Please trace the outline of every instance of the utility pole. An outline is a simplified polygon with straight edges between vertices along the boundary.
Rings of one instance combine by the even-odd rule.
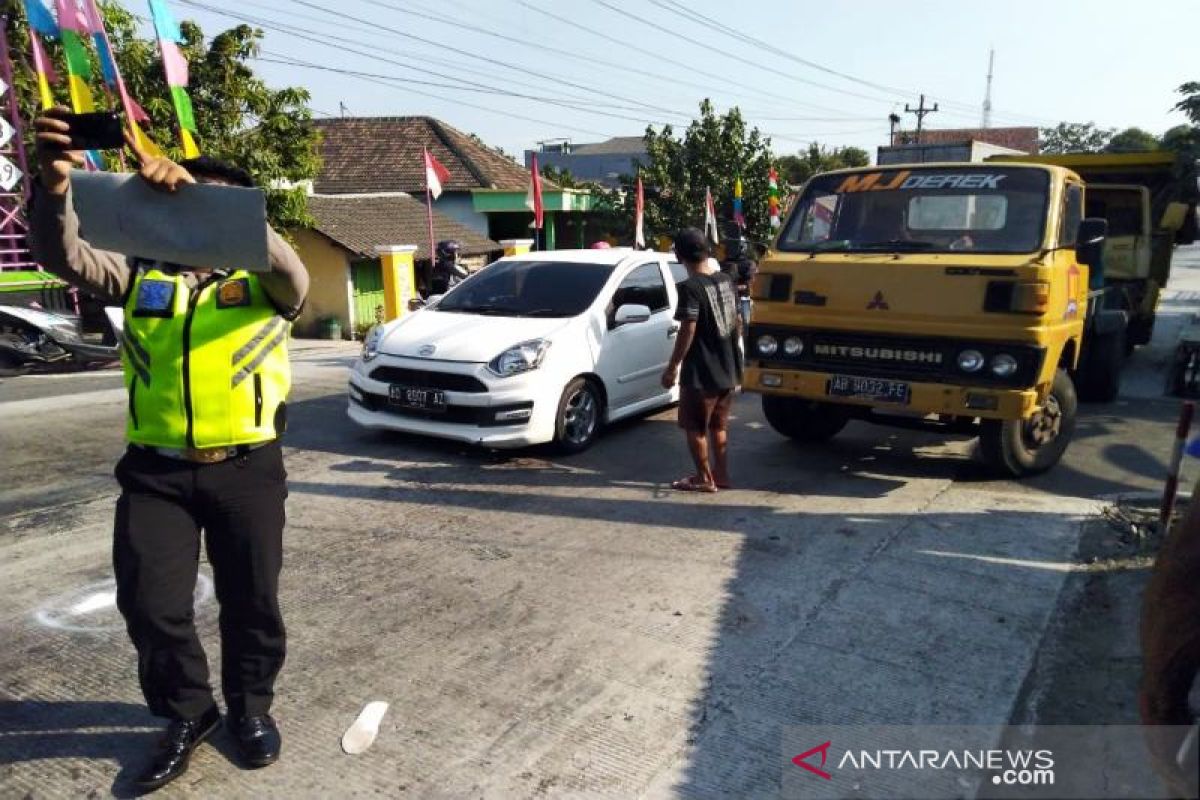
[[[889,114],[888,119],[890,128],[889,135],[889,142],[890,146],[895,146],[896,129],[901,120],[901,116],[893,112]]]
[[[915,115],[917,119],[916,134],[916,144],[920,144],[924,117],[939,110],[937,102],[931,107],[926,107],[924,93],[919,96],[919,104],[917,108],[911,108],[906,102],[905,109],[905,113],[911,113]]]
[[[346,118],[349,110],[344,102],[339,101],[339,110],[341,118]]]
[[[989,50],[989,61],[986,85],[986,90],[982,110],[982,120],[981,127],[985,129],[989,128],[991,123],[992,107],[992,91],[993,77],[994,55],[994,48]]]
[[[14,73],[6,33],[7,19],[0,16],[0,271],[7,269],[31,269],[35,267],[27,246],[28,227],[22,208],[29,197],[28,169],[20,114],[14,84]]]

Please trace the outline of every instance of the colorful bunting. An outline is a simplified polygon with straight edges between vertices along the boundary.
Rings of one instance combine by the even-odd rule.
[[[31,26],[29,31],[31,44],[32,56],[36,74],[40,101],[42,109],[51,109],[55,104],[50,85],[58,82],[58,78],[40,40],[37,30]]]
[[[25,0],[26,16],[31,29],[44,36],[54,39],[58,38],[59,32],[59,26],[50,9],[43,0]]]
[[[192,104],[186,90],[188,79],[187,61],[178,45],[184,41],[179,27],[164,0],[149,0],[149,5],[163,61],[166,80],[169,87],[179,127],[179,133],[186,158],[193,158],[201,154],[193,136],[198,133]]]
[[[743,189],[741,180],[739,175],[735,181],[733,203],[733,216],[735,223],[743,230],[747,227],[743,210]]]
[[[99,57],[105,82],[111,88],[116,90],[126,116],[126,124],[139,150],[145,155],[159,157],[163,155],[162,151],[143,131],[138,123],[149,123],[150,119],[146,113],[129,94],[114,57],[102,16],[95,0],[84,0],[86,14]]]
[[[530,187],[524,204],[534,212],[534,227],[539,230],[543,228],[544,216],[544,210],[542,190],[542,182],[538,166],[536,153],[532,154]]]
[[[770,228],[775,229],[781,225],[780,216],[780,206],[778,180],[778,176],[774,166],[769,169],[769,189],[768,202],[769,206]]]
[[[59,31],[69,31],[82,35],[87,35],[91,33],[91,25],[87,15],[75,0],[55,0]]]

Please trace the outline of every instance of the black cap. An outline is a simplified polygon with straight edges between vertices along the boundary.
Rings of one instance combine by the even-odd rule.
[[[437,252],[440,254],[456,254],[460,252],[462,248],[461,243],[455,240],[444,240],[437,243]]]
[[[698,229],[690,227],[679,230],[674,237],[674,252],[679,259],[687,263],[693,263],[707,259],[711,254],[708,242],[703,232]]]

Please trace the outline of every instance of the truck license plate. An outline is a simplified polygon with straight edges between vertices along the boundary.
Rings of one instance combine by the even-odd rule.
[[[446,410],[447,404],[444,391],[412,387],[396,384],[392,384],[389,388],[389,400],[391,404],[407,408],[440,412]]]
[[[909,383],[869,378],[835,375],[828,379],[826,390],[828,396],[855,398],[902,405],[908,405],[912,397]]]

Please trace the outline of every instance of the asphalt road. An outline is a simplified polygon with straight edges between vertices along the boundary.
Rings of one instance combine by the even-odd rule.
[[[1198,308],[1189,292],[1200,288],[1200,252],[1183,250],[1154,346],[1136,353],[1118,403],[1085,407],[1072,448],[1060,468],[1023,484],[992,479],[976,464],[971,440],[855,424],[828,446],[804,447],[782,440],[765,425],[752,396],[738,401],[732,434],[735,490],[708,497],[675,494],[665,487],[688,468],[671,412],[615,427],[586,455],[561,460],[543,451],[498,455],[433,441],[360,432],[344,416],[344,374],[353,346],[302,344],[294,354],[296,378],[287,444],[291,491],[283,597],[292,643],[276,709],[286,737],[284,760],[272,769],[246,773],[230,763],[228,742],[200,749],[188,775],[165,794],[430,797],[637,796],[773,796],[787,767],[780,739],[788,725],[853,722],[1002,724],[1009,719],[1076,551],[1081,520],[1104,498],[1160,488],[1179,402],[1162,397],[1164,363],[1179,328]],[[128,791],[127,777],[153,738],[154,723],[140,707],[132,654],[111,601],[109,549],[114,463],[121,451],[123,398],[117,374],[0,379],[0,670],[0,796],[68,797]],[[337,742],[364,702],[391,702],[377,743],[362,757],[344,756]],[[215,605],[201,580],[197,618],[215,661]]]

